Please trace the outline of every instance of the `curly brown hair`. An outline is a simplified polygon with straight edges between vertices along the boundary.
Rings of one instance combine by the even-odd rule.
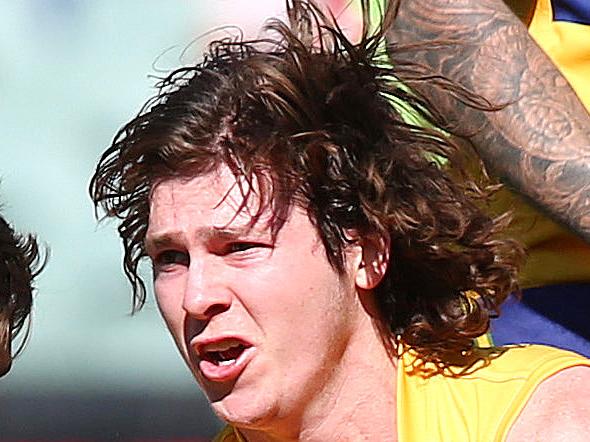
[[[0,349],[0,375],[9,370],[13,356],[11,352],[11,342],[24,328],[28,337],[27,321],[32,305],[34,288],[33,283],[34,278],[40,273],[46,261],[41,258],[38,244],[34,235],[19,235],[0,215]],[[15,353],[18,354],[26,342],[26,337]]]
[[[121,220],[119,232],[124,244],[124,269],[134,289],[134,311],[145,303],[145,284],[137,270],[145,254],[144,239],[148,224],[150,191],[155,184],[170,177],[203,175],[226,163],[238,178],[269,180],[269,205],[274,215],[270,226],[277,231],[293,204],[305,208],[321,237],[329,260],[336,269],[343,272],[343,252],[348,243],[345,232],[352,228],[364,234],[387,235],[390,239],[392,260],[383,281],[374,292],[390,341],[401,342],[418,351],[426,360],[444,365],[471,351],[474,337],[484,334],[506,295],[516,289],[516,276],[524,250],[514,241],[500,237],[508,216],[492,217],[484,207],[493,187],[485,173],[472,174],[473,150],[447,132],[451,128],[423,96],[407,87],[427,80],[457,96],[469,106],[494,109],[489,103],[447,80],[424,73],[424,66],[415,66],[395,56],[417,48],[384,45],[384,36],[397,11],[393,2],[384,12],[381,26],[369,26],[369,2],[363,1],[364,29],[359,44],[349,41],[333,18],[324,14],[312,2],[288,1],[289,25],[275,19],[267,22],[268,39],[253,41],[228,39],[212,43],[200,64],[179,68],[158,82],[159,93],[143,107],[138,116],[122,128],[100,159],[89,188],[96,209]],[[425,122],[423,126],[406,122],[403,109],[392,102],[403,103]],[[383,63],[386,49],[393,63]]]

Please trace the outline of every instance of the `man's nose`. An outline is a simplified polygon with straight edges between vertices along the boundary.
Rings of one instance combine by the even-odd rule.
[[[222,313],[230,308],[232,300],[232,293],[225,283],[223,285],[223,279],[220,270],[210,265],[206,266],[203,262],[192,260],[189,269],[189,274],[183,302],[183,308],[188,314],[196,319],[203,321],[207,321],[216,315]]]

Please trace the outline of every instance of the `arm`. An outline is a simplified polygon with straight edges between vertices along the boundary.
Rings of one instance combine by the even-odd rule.
[[[487,98],[493,104],[511,103],[498,111],[486,112],[465,106],[448,94],[436,94],[425,81],[418,89],[453,123],[466,132],[490,171],[498,176],[548,214],[590,241],[590,117],[569,85],[547,57],[530,38],[524,24],[499,0],[400,0],[398,16],[388,34],[389,43],[415,43],[433,40],[453,41],[453,44],[438,46],[436,50],[427,50],[412,54],[414,60],[431,68],[436,72]]]

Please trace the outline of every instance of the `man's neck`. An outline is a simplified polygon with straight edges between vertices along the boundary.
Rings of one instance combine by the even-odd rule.
[[[259,431],[243,430],[242,433],[249,442],[308,442],[337,440],[342,441],[374,441],[393,442],[397,440],[396,409],[396,361],[391,358],[375,326],[367,319],[348,347],[347,353],[333,375],[330,382],[321,389],[296,419],[281,422],[268,431]]]

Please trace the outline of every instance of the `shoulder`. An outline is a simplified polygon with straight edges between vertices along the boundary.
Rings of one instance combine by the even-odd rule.
[[[533,440],[577,442],[587,440],[587,430],[590,426],[590,366],[573,366],[559,371],[547,378],[538,385],[523,409],[508,435],[508,441]]]

